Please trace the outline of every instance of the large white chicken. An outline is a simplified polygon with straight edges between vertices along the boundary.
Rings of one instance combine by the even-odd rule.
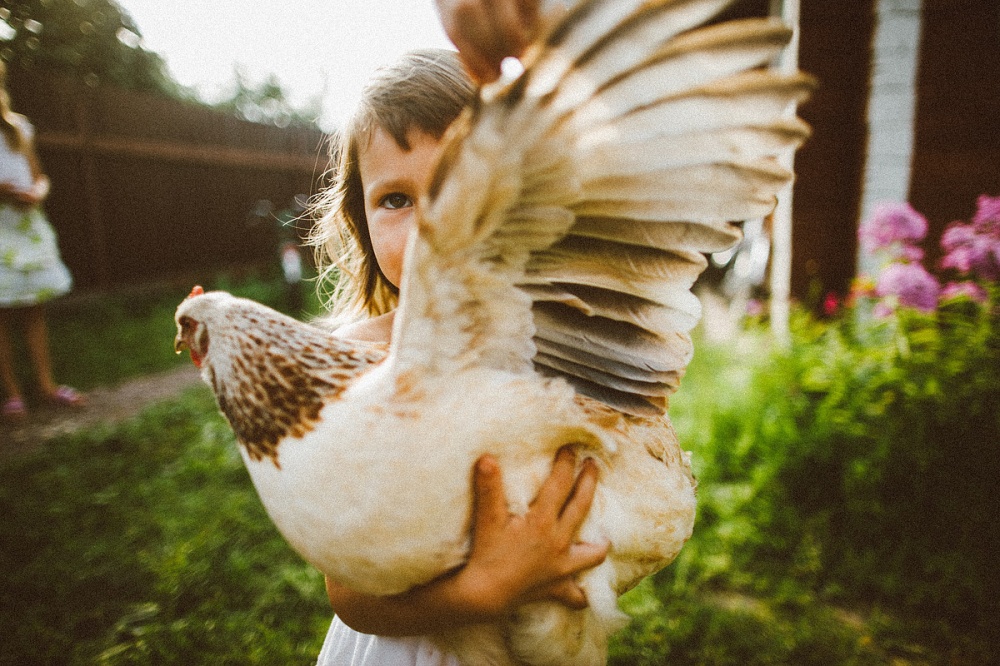
[[[432,637],[468,664],[603,664],[608,634],[623,625],[616,597],[673,559],[692,532],[696,484],[664,410],[693,352],[689,334],[701,311],[689,288],[705,265],[704,253],[725,250],[741,236],[735,221],[767,215],[790,175],[775,159],[804,141],[809,128],[786,111],[807,94],[812,82],[803,75],[781,76],[765,68],[791,36],[788,28],[764,18],[704,26],[729,0],[584,0],[547,30],[525,57],[526,70],[515,80],[488,86],[446,135],[443,153],[418,208],[418,229],[410,236],[391,348],[341,339],[249,301],[218,292],[193,295],[177,308],[178,349],[189,348],[237,436],[247,468],[269,514],[291,546],[336,582],[365,594],[394,594],[422,584],[463,563],[469,544],[472,464],[485,453],[493,453],[502,469],[512,513],[524,513],[550,469],[555,452],[568,443],[597,462],[601,478],[580,540],[611,542],[607,561],[579,577],[590,607],[576,611],[551,601],[528,604],[501,626],[476,626]]]

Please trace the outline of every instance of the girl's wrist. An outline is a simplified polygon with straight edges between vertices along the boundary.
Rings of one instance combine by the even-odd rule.
[[[450,602],[457,608],[463,609],[463,614],[476,622],[492,622],[500,619],[511,611],[512,601],[502,590],[494,577],[481,570],[472,563],[465,566],[457,572],[451,580]]]

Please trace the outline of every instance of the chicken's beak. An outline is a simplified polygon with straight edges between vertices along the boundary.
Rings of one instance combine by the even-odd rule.
[[[191,358],[196,367],[201,368],[203,355],[207,352],[208,344],[207,331],[201,329],[199,340],[200,344],[195,344],[195,336],[199,330],[199,324],[189,317],[184,316],[178,319],[178,334],[175,336],[174,345],[175,352],[179,354],[185,350],[190,351]]]

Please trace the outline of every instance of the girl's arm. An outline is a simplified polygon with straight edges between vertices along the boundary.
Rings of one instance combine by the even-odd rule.
[[[578,478],[574,479],[575,457],[571,450],[565,448],[557,455],[553,470],[524,516],[515,516],[508,513],[499,466],[491,456],[485,456],[477,462],[474,475],[475,499],[472,545],[469,558],[465,565],[425,585],[394,596],[372,596],[356,593],[327,579],[327,589],[332,607],[343,622],[358,632],[388,636],[421,635],[474,623],[495,621],[526,602],[544,599],[556,600],[574,608],[585,608],[588,602],[572,575],[601,563],[607,554],[608,544],[573,543],[573,537],[586,516],[596,488],[597,470],[592,461],[586,461]]]
[[[35,147],[30,138],[24,149],[24,154],[28,159],[28,164],[31,168],[31,187],[23,190],[8,183],[0,183],[0,202],[6,203],[19,208],[31,208],[43,202],[49,194],[49,178],[42,170],[42,166],[35,151]]]
[[[28,189],[21,189],[8,183],[0,183],[0,201],[22,208],[30,208],[41,204],[48,196],[50,189],[50,180],[44,173],[34,147],[33,140],[27,139],[23,152],[28,161],[31,170],[32,184]]]
[[[35,206],[41,204],[48,196],[50,189],[50,180],[43,172],[40,161],[35,150],[33,139],[30,139],[25,148],[25,154],[28,160],[30,166],[33,179],[33,185],[29,190],[22,192],[21,201],[24,205],[31,206]]]

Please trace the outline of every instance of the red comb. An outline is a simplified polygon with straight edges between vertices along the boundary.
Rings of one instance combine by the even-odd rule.
[[[203,287],[199,285],[195,285],[190,293],[187,298],[189,299],[197,296],[205,294]]]

